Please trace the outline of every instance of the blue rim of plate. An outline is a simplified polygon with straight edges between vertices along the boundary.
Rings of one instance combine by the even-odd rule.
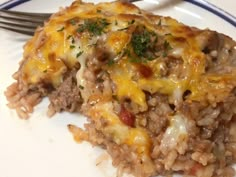
[[[202,8],[210,12],[226,21],[235,27],[236,27],[236,17],[225,11],[210,3],[204,0],[184,0],[184,1],[192,4]],[[0,9],[10,9],[21,4],[31,0],[8,0],[8,1],[2,4],[0,4]]]
[[[195,5],[204,9],[210,12],[223,19],[235,27],[236,27],[236,17],[220,8],[204,0],[183,0],[185,1]]]
[[[7,9],[5,10],[10,9],[14,7],[19,5],[28,1],[31,1],[29,0],[9,0],[1,4],[0,5],[0,9]]]

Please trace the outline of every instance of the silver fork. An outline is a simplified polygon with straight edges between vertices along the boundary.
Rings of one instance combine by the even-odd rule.
[[[38,26],[42,26],[45,20],[47,20],[51,15],[51,13],[35,13],[23,12],[8,10],[1,10],[0,8],[0,28],[5,29],[11,31],[17,32],[23,34],[29,35],[33,35],[35,31],[35,30]],[[162,7],[169,5],[171,1],[173,4],[173,1],[180,1],[178,0],[165,0],[162,4],[161,3]],[[119,1],[127,2],[131,3],[139,1],[143,1],[141,0],[121,0]]]
[[[11,31],[17,32],[23,34],[29,35],[33,35],[35,31],[35,30],[38,26],[42,26],[45,20],[46,20],[53,14],[49,13],[37,13],[21,12],[17,11],[7,10],[0,9],[0,28],[5,29]],[[120,0],[120,1],[133,3],[131,2],[141,1],[139,0]]]
[[[35,30],[38,26],[42,26],[45,20],[46,20],[52,15],[49,13],[34,13],[22,12],[6,10],[0,10],[0,28],[5,29],[11,31],[17,32],[23,34],[29,35],[33,35]]]

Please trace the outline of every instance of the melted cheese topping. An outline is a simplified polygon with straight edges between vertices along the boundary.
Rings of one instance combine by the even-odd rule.
[[[84,4],[77,0],[72,6],[55,15],[46,23],[44,28],[39,30],[35,35],[27,44],[24,49],[24,58],[27,60],[22,67],[23,76],[25,81],[29,83],[36,83],[47,80],[55,86],[62,82],[63,75],[68,68],[73,68],[79,61],[81,68],[77,74],[79,85],[84,86],[83,79],[86,58],[90,57],[95,49],[97,41],[101,40],[105,40],[105,45],[112,53],[119,54],[124,49],[130,40],[132,31],[122,30],[131,26],[130,21],[132,20],[141,25],[145,25],[147,29],[151,30],[159,35],[168,34],[172,35],[164,35],[164,40],[168,41],[173,50],[170,50],[170,55],[177,57],[181,57],[183,61],[182,73],[184,77],[180,78],[176,77],[175,73],[166,77],[161,77],[159,73],[161,65],[159,58],[152,62],[146,63],[154,73],[153,77],[148,78],[140,78],[135,81],[132,78],[136,71],[130,67],[131,63],[126,60],[120,62],[120,67],[114,67],[110,69],[111,76],[118,87],[117,90],[119,98],[128,97],[145,110],[147,108],[143,89],[152,93],[159,92],[169,95],[174,98],[175,90],[181,91],[190,90],[192,93],[189,98],[191,100],[204,101],[206,95],[209,91],[227,94],[228,83],[235,82],[235,68],[233,74],[228,75],[216,74],[212,75],[204,74],[206,63],[206,56],[202,53],[200,44],[197,38],[200,32],[187,27],[169,18],[163,18],[157,17],[151,22],[143,15],[139,9],[131,5],[119,3],[102,3],[95,6],[92,4]],[[77,32],[78,28],[78,24],[83,24],[88,17],[92,19],[97,18],[106,19],[109,24],[105,31],[104,35],[92,37],[89,33],[84,33],[80,35]],[[154,22],[161,20],[163,26],[159,26]],[[129,14],[134,15],[125,15],[128,9]],[[83,53],[79,58],[78,53]],[[131,68],[127,70],[127,65]]]
[[[166,130],[162,139],[161,142],[160,148],[163,153],[166,154],[168,151],[176,149],[179,153],[183,154],[184,152],[183,147],[179,148],[181,149],[180,151],[178,146],[180,143],[182,147],[183,145],[183,144],[187,142],[188,137],[187,126],[187,120],[184,116],[180,115],[177,114],[177,115],[171,117],[170,120],[170,125]]]
[[[111,77],[114,82],[118,87],[117,88],[117,95],[120,100],[121,100],[124,98],[129,98],[135,103],[139,105],[142,109],[142,110],[146,110],[147,108],[146,100],[144,92],[141,90],[138,83],[132,80],[132,76],[135,74],[135,70],[134,69],[129,63],[125,62],[123,63],[121,63],[121,65],[114,66],[109,72],[111,75]]]

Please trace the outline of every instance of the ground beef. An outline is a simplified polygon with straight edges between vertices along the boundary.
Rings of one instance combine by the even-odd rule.
[[[71,112],[78,111],[77,109],[79,108],[82,103],[82,99],[80,93],[80,89],[84,89],[82,88],[77,86],[77,84],[75,78],[75,72],[70,72],[69,74],[65,76],[64,81],[59,87],[50,94],[49,95],[50,102],[51,102],[49,106],[53,108],[55,112],[67,111]]]

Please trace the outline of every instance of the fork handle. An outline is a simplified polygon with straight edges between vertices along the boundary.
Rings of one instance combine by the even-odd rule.
[[[0,4],[0,9],[6,9],[6,10],[14,7],[25,2],[29,1],[31,0],[8,0],[7,2]]]

